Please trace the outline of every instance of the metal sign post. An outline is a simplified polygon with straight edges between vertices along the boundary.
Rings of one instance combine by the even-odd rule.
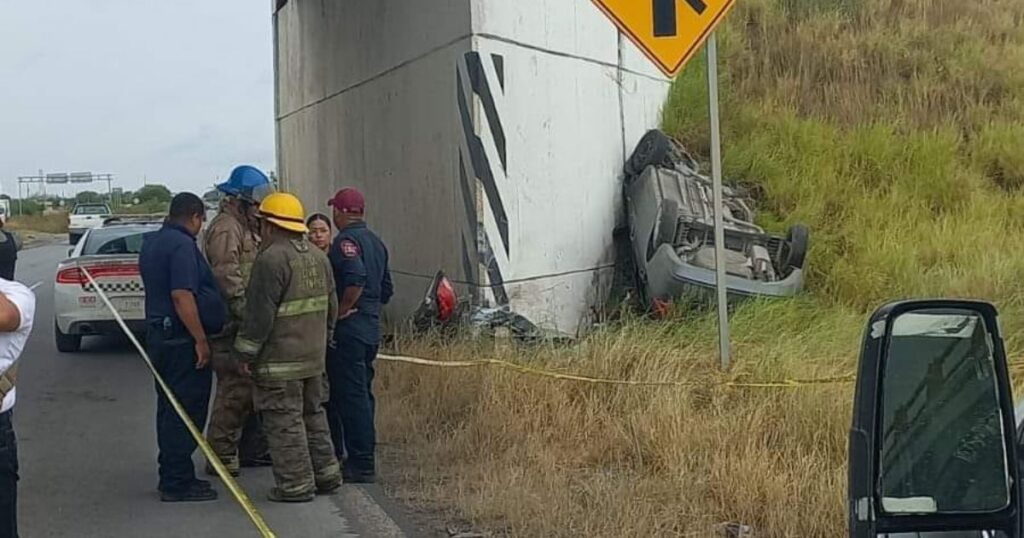
[[[721,165],[721,147],[719,117],[717,56],[717,45],[716,34],[712,32],[707,41],[707,67],[710,120],[714,215],[714,230],[716,281],[721,365],[723,370],[729,368],[730,358],[729,329],[725,261],[722,176]]]
[[[714,208],[714,228],[717,300],[718,305],[721,361],[723,370],[729,367],[730,359],[723,220],[723,203],[718,101],[717,46],[714,30],[734,4],[734,0],[592,0],[618,27],[622,33],[629,37],[667,77],[674,78],[693,56],[705,40],[707,53]]]

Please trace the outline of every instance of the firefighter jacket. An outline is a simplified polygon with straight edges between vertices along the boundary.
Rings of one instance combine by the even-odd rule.
[[[249,362],[254,378],[267,380],[297,380],[323,375],[328,341],[337,319],[338,302],[330,263],[324,253],[310,244],[303,235],[295,235],[273,237],[261,250],[253,265],[250,283],[245,296],[245,314],[233,348],[233,355],[239,362]]]
[[[241,220],[226,208],[223,207],[210,223],[203,237],[203,251],[209,261],[214,277],[229,310],[229,322],[219,336],[228,338],[233,337],[242,319],[245,308],[245,290],[249,282],[252,265],[258,253],[258,246],[255,235]]]

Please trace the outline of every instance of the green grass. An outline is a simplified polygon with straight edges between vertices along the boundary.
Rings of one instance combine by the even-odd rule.
[[[998,303],[1013,327],[1019,327],[1022,302],[1019,279],[1024,272],[1024,258],[1016,254],[1024,247],[1024,109],[1020,106],[1024,90],[1024,36],[1021,29],[1024,3],[1000,0],[975,3],[963,12],[950,1],[814,0],[751,0],[738,4],[723,31],[723,167],[726,177],[760,187],[759,211],[763,225],[778,231],[795,222],[805,222],[813,229],[808,275],[808,292],[825,308],[850,308],[862,314],[890,299],[927,296],[977,297]],[[702,154],[707,154],[706,81],[702,59],[689,66],[675,86],[664,116],[665,128]]]
[[[169,202],[163,202],[156,200],[152,200],[136,205],[123,207],[114,209],[114,214],[138,215],[161,214],[166,214],[169,208]]]

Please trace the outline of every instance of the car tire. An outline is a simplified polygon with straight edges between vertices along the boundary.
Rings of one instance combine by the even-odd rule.
[[[55,341],[58,351],[65,353],[70,353],[79,352],[81,345],[82,335],[71,335],[63,333],[55,319],[54,326]]]
[[[83,235],[79,234],[69,233],[69,244],[72,246],[77,245],[77,244]]]
[[[809,242],[809,230],[807,226],[800,224],[796,224],[790,228],[786,238],[786,243],[787,247],[783,265],[787,273],[789,273],[796,269],[803,269]]]
[[[672,141],[665,133],[657,129],[651,129],[640,140],[624,166],[624,171],[627,177],[635,177],[640,175],[648,166],[664,164],[673,146]]]
[[[678,228],[679,218],[679,208],[678,203],[673,200],[666,199],[661,201],[657,235],[655,249],[662,244],[674,244]]]

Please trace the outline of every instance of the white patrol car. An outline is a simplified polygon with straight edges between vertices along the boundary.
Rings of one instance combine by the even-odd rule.
[[[151,217],[116,217],[106,219],[101,226],[85,231],[80,241],[70,249],[69,257],[58,264],[54,294],[55,308],[55,343],[60,352],[74,352],[79,350],[83,336],[120,333],[121,330],[112,314],[97,294],[82,268],[90,273],[132,330],[141,333],[144,329],[144,290],[139,270],[138,261],[144,234],[158,230],[162,220]]]

